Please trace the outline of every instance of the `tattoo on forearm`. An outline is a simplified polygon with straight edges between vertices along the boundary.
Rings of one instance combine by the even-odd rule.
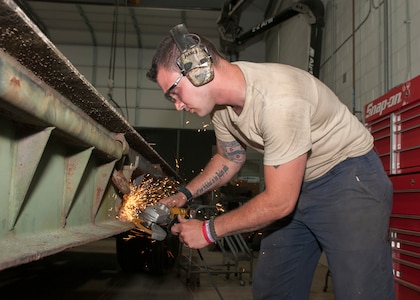
[[[277,169],[281,166],[279,165],[274,165],[273,167],[276,169]]]
[[[245,159],[246,155],[246,153],[245,149],[238,141],[228,142],[223,142],[219,141],[221,150],[222,150],[224,156],[228,158],[230,160],[237,163],[243,163]]]
[[[224,165],[223,165],[221,170],[217,171],[215,175],[208,181],[204,183],[202,187],[198,190],[198,194],[202,194],[203,193],[209,189],[221,178],[225,175],[226,175],[229,169],[228,166]]]

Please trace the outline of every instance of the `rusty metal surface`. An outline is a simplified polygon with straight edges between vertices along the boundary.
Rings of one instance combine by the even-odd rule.
[[[24,236],[12,236],[0,239],[0,249],[4,249],[0,253],[0,271],[14,266],[38,260],[49,255],[55,254],[69,248],[78,246],[109,237],[130,229],[134,226],[129,223],[122,223],[116,220],[108,220],[93,224],[85,224],[81,226],[63,229],[58,228],[47,232],[34,233]]]
[[[0,49],[0,97],[4,103],[7,103],[19,110],[35,117],[53,126],[71,136],[77,137],[84,143],[93,145],[97,149],[116,159],[120,159],[124,153],[124,142],[115,140],[114,136],[97,123],[93,121],[76,106],[68,104],[68,100],[41,82],[35,82],[35,78],[31,78],[30,74],[25,74],[25,69],[8,55]]]
[[[68,248],[111,236],[128,230],[133,227],[133,223],[120,221],[117,216],[123,193],[127,191],[127,183],[133,172],[155,176],[167,176],[179,179],[177,174],[162,158],[77,70],[26,16],[12,0],[0,0],[0,153],[0,167],[1,172],[0,189],[4,194],[0,204],[0,270],[39,259]],[[116,186],[110,178],[119,176]]]
[[[71,63],[24,13],[12,0],[0,0],[0,48],[9,54],[43,81],[68,99],[108,130],[115,133],[123,133],[130,147],[139,153],[152,164],[159,165],[160,169],[168,176],[178,177],[176,172],[138,133],[77,70]]]

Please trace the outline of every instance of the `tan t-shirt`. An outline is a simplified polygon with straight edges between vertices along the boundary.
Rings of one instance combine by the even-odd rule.
[[[264,154],[264,165],[280,165],[288,162],[309,151],[304,181],[308,181],[319,177],[339,163],[349,157],[356,157],[366,153],[373,148],[373,138],[369,132],[327,86],[304,70],[285,65],[273,63],[260,64],[248,62],[235,62],[240,68],[244,74],[247,86],[245,104],[239,117],[230,106],[219,107],[211,114],[217,139],[226,142],[238,140]]]

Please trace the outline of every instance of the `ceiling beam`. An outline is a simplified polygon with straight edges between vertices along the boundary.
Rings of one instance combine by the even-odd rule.
[[[169,1],[167,0],[43,0],[43,2],[67,3],[72,4],[81,4],[102,5],[115,6],[113,5],[128,6],[132,6],[150,8],[179,9],[206,10],[216,11],[220,11],[223,4],[224,0],[200,1],[198,6],[196,0]]]

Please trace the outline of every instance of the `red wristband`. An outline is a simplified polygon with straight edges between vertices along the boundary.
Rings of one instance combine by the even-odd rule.
[[[209,244],[213,242],[212,241],[208,235],[207,226],[208,228],[208,220],[207,220],[202,223],[202,232],[205,239]]]

